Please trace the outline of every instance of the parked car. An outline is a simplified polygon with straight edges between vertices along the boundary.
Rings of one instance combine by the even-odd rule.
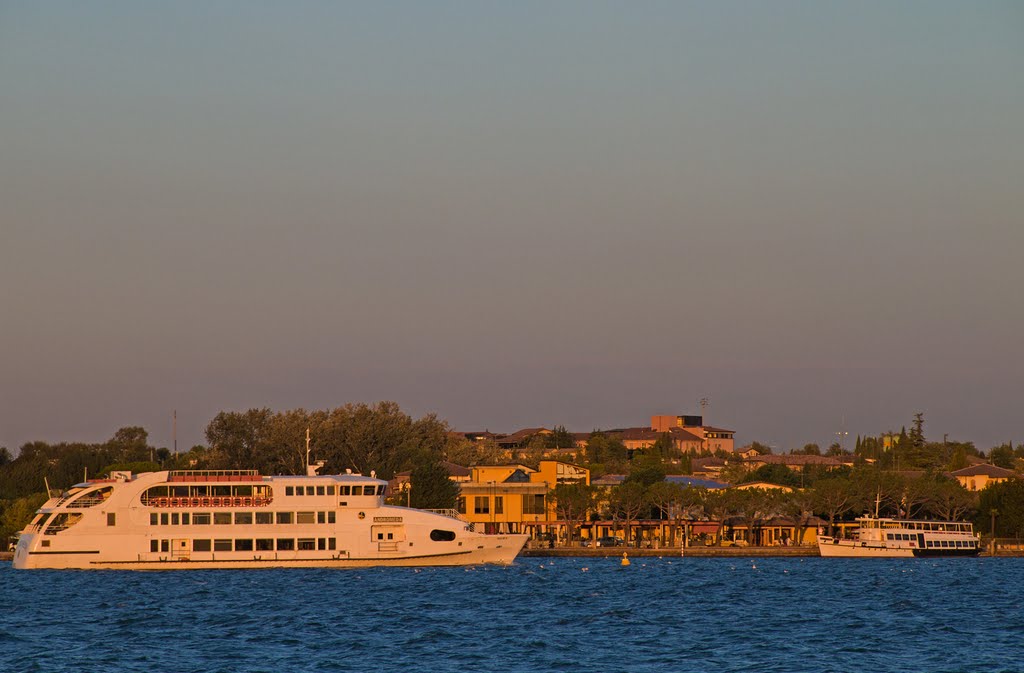
[[[596,539],[596,547],[613,547],[624,546],[625,543],[622,537],[608,536],[603,536]]]

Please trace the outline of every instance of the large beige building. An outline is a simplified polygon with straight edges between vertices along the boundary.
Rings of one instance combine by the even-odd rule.
[[[651,419],[651,428],[654,432],[661,433],[681,430],[697,437],[701,442],[699,450],[704,451],[715,452],[720,450],[732,453],[734,449],[734,439],[735,431],[711,426],[705,425],[701,416],[676,415],[653,415]]]

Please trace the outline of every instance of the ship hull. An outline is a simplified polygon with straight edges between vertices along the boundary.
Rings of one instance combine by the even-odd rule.
[[[822,537],[819,541],[819,552],[821,557],[854,558],[905,558],[928,557],[975,557],[980,553],[980,549],[917,549],[897,548],[867,544],[863,544],[853,540],[845,540]]]
[[[421,555],[393,553],[370,556],[356,556],[344,554],[317,552],[284,554],[277,552],[251,553],[229,552],[175,556],[167,553],[139,554],[134,558],[127,558],[91,549],[72,550],[56,552],[30,551],[33,541],[30,535],[19,541],[12,566],[17,569],[150,570],[252,569],[257,568],[356,568],[379,567],[443,567],[477,565],[511,565],[529,537],[525,535],[489,535],[480,540],[467,539],[466,543],[474,548],[464,550]]]

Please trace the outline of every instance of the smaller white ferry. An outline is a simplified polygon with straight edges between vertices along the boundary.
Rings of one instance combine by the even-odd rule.
[[[981,541],[973,531],[973,525],[969,522],[908,520],[864,516],[857,519],[859,525],[851,539],[847,539],[830,536],[818,536],[819,551],[822,557],[931,557],[976,556],[981,552]]]
[[[13,560],[14,568],[163,570],[178,569],[297,567],[438,566],[512,563],[529,536],[522,534],[487,534],[478,532],[454,512],[439,513],[384,504],[387,481],[359,474],[319,475],[312,465],[305,476],[264,476],[253,470],[217,471],[183,470],[136,474],[115,471],[109,478],[82,482],[46,502],[19,536]]]

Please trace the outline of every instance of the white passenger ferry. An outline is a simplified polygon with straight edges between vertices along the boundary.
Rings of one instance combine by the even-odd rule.
[[[977,556],[981,550],[980,539],[974,534],[972,524],[966,522],[903,520],[867,516],[856,519],[859,525],[852,540],[828,536],[819,536],[818,540],[820,555],[824,557],[928,557],[951,556]]]
[[[86,481],[47,501],[20,535],[14,555],[14,568],[163,570],[172,569],[299,567],[439,566],[511,563],[526,542],[527,535],[478,533],[456,515],[384,505],[386,481],[357,474],[319,475],[313,466],[307,476],[262,476],[256,471],[167,471],[150,473],[112,472],[110,478]]]

